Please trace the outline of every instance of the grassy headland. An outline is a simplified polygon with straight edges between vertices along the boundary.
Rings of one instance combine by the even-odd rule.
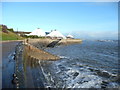
[[[9,40],[22,40],[23,38],[19,36],[14,33],[9,31],[8,33],[7,33],[0,31],[0,35],[2,36],[1,39],[2,41]]]
[[[0,41],[11,40],[20,40],[24,39],[24,38],[14,33],[14,31],[11,27],[9,30],[9,27],[8,29],[6,25],[0,25]]]

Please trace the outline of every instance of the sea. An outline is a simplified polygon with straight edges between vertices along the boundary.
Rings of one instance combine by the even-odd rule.
[[[36,75],[36,80],[42,80],[45,87],[56,88],[116,88],[120,87],[119,75],[118,70],[120,69],[119,66],[120,65],[118,61],[118,41],[116,40],[107,40],[103,41],[95,40],[83,40],[82,43],[76,44],[66,45],[62,45],[56,46],[52,48],[47,48],[44,50],[60,57],[62,59],[54,61],[48,60],[50,61],[44,60],[40,60],[34,63],[32,63],[32,69],[31,69],[34,74],[40,72],[44,75]],[[41,71],[37,70],[40,69]]]

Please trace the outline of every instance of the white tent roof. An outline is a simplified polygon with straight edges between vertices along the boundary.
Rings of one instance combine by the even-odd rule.
[[[46,35],[44,31],[43,30],[38,28],[39,29],[37,29],[33,31],[29,34],[26,35],[34,35],[41,36],[45,36]]]
[[[61,37],[65,39],[67,38],[59,32],[60,31],[55,30],[53,31],[49,34],[46,36],[55,37]]]
[[[66,36],[72,38],[73,38],[73,36],[69,34],[69,35]]]

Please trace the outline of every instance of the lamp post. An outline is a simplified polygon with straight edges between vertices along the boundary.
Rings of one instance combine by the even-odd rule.
[[[17,41],[18,39],[18,27],[17,29]]]

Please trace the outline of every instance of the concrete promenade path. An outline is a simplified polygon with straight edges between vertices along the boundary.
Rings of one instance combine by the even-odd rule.
[[[14,88],[14,86],[11,82],[11,81],[13,78],[13,76],[12,76],[14,72],[14,67],[15,63],[14,59],[15,49],[16,45],[21,41],[8,41],[4,42],[5,41],[1,42],[0,43],[3,43],[1,44],[2,46],[2,88]]]

